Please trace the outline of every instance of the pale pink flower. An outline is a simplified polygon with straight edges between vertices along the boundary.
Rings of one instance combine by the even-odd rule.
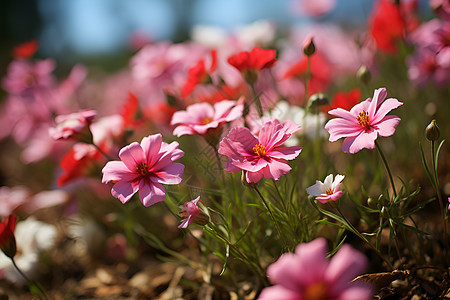
[[[92,122],[96,115],[96,110],[84,110],[79,112],[66,115],[60,115],[55,118],[56,126],[49,129],[49,133],[52,138],[56,140],[64,139],[68,139],[72,138],[77,139],[85,130],[89,130],[88,127]],[[92,140],[92,132],[90,136]]]
[[[290,121],[286,121],[282,123],[275,119],[266,123],[261,129],[258,137],[252,134],[248,128],[242,127],[234,127],[220,143],[219,153],[229,157],[224,169],[229,172],[233,173],[242,170],[246,171],[245,175],[247,182],[252,183],[258,182],[264,176],[266,179],[271,178],[277,180],[282,176],[288,173],[291,169],[285,160],[293,160],[300,154],[302,147],[284,147],[283,143],[290,138],[292,134],[300,130],[300,126]]]
[[[181,223],[178,227],[179,228],[187,228],[190,223],[194,220],[201,211],[197,205],[197,202],[200,201],[200,196],[199,196],[193,200],[187,202],[180,206],[178,207],[181,209],[180,214],[183,218],[182,222]]]
[[[25,96],[31,93],[33,93],[42,89],[49,89],[55,85],[55,79],[52,73],[56,66],[55,62],[51,59],[39,60],[33,62],[26,60],[19,59],[11,62],[9,66],[7,76],[2,81],[3,88],[11,94]]]
[[[392,115],[387,115],[388,112],[402,105],[397,99],[391,98],[385,100],[387,93],[385,87],[375,90],[373,99],[370,98],[356,105],[349,111],[340,108],[334,109],[327,113],[339,117],[328,121],[325,127],[330,134],[329,141],[333,142],[343,137],[345,137],[342,147],[343,152],[355,153],[364,148],[371,149],[375,148],[375,140],[380,136],[387,137],[393,135],[397,126],[401,120],[398,116]]]
[[[144,206],[148,206],[164,200],[166,196],[164,188],[162,184],[179,184],[182,180],[182,176],[184,169],[184,165],[180,163],[174,163],[174,161],[182,157],[185,153],[178,148],[178,142],[173,142],[170,144],[163,142],[161,134],[155,134],[143,138],[141,143],[134,142],[120,150],[119,155],[121,161],[111,161],[106,164],[102,171],[103,175],[102,183],[114,182],[115,183],[111,191],[113,196],[117,198],[123,203],[128,202],[135,193],[139,190],[139,197]]]
[[[301,15],[304,15],[313,17],[318,18],[322,17],[328,13],[334,8],[336,4],[336,0],[296,0],[293,3],[294,9],[299,11],[297,13]]]
[[[325,239],[321,238],[317,238],[311,242],[301,244],[296,248],[295,253],[285,253],[274,263],[268,267],[267,274],[271,282],[276,285],[264,288],[258,298],[260,300],[271,299],[288,299],[292,300],[313,299],[361,300],[372,299],[372,289],[367,285],[359,283],[350,283],[350,281],[363,271],[367,264],[367,260],[365,256],[353,248],[349,245],[342,245],[338,252],[333,256],[331,260],[327,260],[327,244]]]
[[[340,189],[342,183],[341,183],[345,176],[337,174],[333,181],[333,174],[329,174],[325,179],[323,183],[320,181],[318,179],[314,185],[307,188],[306,190],[308,194],[315,196],[317,200],[324,204],[331,200],[332,201],[337,201],[341,197],[343,193]]]
[[[175,112],[172,118],[171,125],[179,125],[174,129],[173,134],[177,136],[196,134],[204,135],[210,129],[217,128],[224,123],[233,121],[242,116],[243,109],[243,105],[242,101],[235,102],[237,101],[224,100],[213,105],[206,103],[198,103],[188,106],[185,111],[179,111]]]

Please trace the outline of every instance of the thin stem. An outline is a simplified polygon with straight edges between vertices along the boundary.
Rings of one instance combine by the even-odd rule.
[[[221,240],[231,247],[231,249],[237,253],[240,258],[248,263],[248,264],[252,269],[255,274],[259,275],[263,282],[267,285],[268,283],[265,277],[263,277],[264,271],[260,265],[252,261],[243,253],[241,251],[237,246],[232,243],[225,237],[220,234],[214,227],[210,226],[209,228],[211,228],[219,239]]]
[[[344,215],[338,206],[336,208],[340,215],[345,221],[350,228],[353,233],[355,234],[368,245],[371,249],[375,251],[378,255],[388,266],[392,271],[394,268],[387,258],[385,258],[383,254],[374,246],[357,230],[348,220]]]
[[[375,144],[378,151],[379,152],[385,166],[391,183],[395,199],[397,196],[397,194],[394,182],[389,166],[381,148],[381,147],[376,140],[375,143]]]
[[[253,96],[254,101],[256,106],[259,117],[262,118],[263,116],[263,111],[260,99],[256,92],[256,90],[254,84],[250,84]]]
[[[11,259],[12,263],[15,268],[20,274],[27,282],[29,285],[30,286],[35,286],[39,291],[41,295],[37,295],[41,298],[42,295],[44,299],[48,300],[48,298],[45,292],[41,286],[30,279],[23,273],[17,265],[13,257],[9,258]]]
[[[284,249],[288,249],[286,243],[284,236],[281,230],[277,221],[276,220],[270,207],[263,196],[260,192],[256,186],[255,188],[255,190],[263,202],[269,213],[276,227],[283,244],[284,248]]]
[[[103,155],[105,156],[107,160],[112,161],[114,160],[106,153],[96,144],[94,142],[90,143]]]
[[[280,200],[282,206],[286,214],[288,213],[288,211],[286,205],[285,205],[283,197],[282,197],[277,185],[274,179],[272,177],[272,182],[276,190],[278,196]]]
[[[308,88],[309,82],[312,76],[311,69],[311,56],[307,56],[307,67],[304,86],[305,86],[304,96],[303,107],[305,110],[305,116],[306,114],[306,108],[308,104]]]
[[[433,175],[435,183],[435,191],[437,195],[439,204],[440,206],[441,215],[443,223],[443,228],[444,232],[445,242],[446,251],[448,251],[449,247],[448,240],[447,227],[447,223],[445,219],[445,211],[443,205],[443,200],[441,194],[439,190],[439,183],[435,158],[435,142],[433,139],[431,142],[431,151],[432,161]]]

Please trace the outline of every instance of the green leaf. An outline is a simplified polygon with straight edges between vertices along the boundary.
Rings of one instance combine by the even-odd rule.
[[[435,160],[435,174],[438,174],[437,170],[438,166],[438,159],[440,150],[443,145],[444,141],[445,143],[445,138],[444,140],[442,140],[436,151]]]
[[[229,256],[230,252],[230,247],[228,244],[226,247],[225,257],[225,261],[222,269],[219,275],[220,276],[222,276],[224,273],[227,267],[228,263]]]
[[[421,153],[422,161],[424,167],[428,177],[434,188],[436,191],[436,185],[433,177],[428,167],[425,157],[423,149],[421,143],[419,143]]]
[[[328,255],[327,257],[330,257],[336,253],[342,245],[347,237],[346,235],[345,235],[336,247],[333,249],[332,250]]]

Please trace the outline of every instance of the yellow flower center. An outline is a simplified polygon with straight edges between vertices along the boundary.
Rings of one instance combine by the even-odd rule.
[[[332,189],[330,187],[326,192],[327,195],[332,195],[333,193]]]
[[[149,166],[145,163],[139,163],[136,167],[136,171],[143,176],[147,175],[149,172]]]
[[[202,118],[200,122],[202,124],[200,125],[205,125],[211,123],[213,120],[213,118],[209,117],[206,117]]]
[[[363,111],[359,113],[359,114],[356,118],[359,124],[366,130],[367,130],[371,127],[370,126],[369,120],[368,113],[363,110]]]
[[[327,300],[327,288],[325,283],[321,282],[317,282],[317,283],[311,285],[307,287],[304,293],[304,298],[302,299],[309,300]]]
[[[260,144],[255,145],[253,148],[252,148],[255,154],[261,157],[263,157],[265,154],[266,147]]]

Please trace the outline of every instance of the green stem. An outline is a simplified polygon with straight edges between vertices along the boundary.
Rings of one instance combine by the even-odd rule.
[[[30,287],[33,286],[34,286],[39,290],[40,294],[36,296],[38,296],[42,299],[42,298],[48,300],[48,298],[45,292],[41,286],[39,285],[41,284],[36,283],[27,277],[20,269],[17,265],[13,257],[9,258],[11,259],[12,263],[15,268],[19,273],[27,282]],[[31,292],[31,287],[30,290]]]
[[[443,232],[444,230],[445,243],[446,251],[448,251],[449,247],[448,240],[447,227],[447,223],[445,219],[445,211],[443,205],[443,200],[441,194],[439,190],[439,180],[438,178],[435,154],[435,142],[433,139],[431,142],[431,151],[432,161],[433,175],[435,183],[435,191],[437,195],[439,204],[440,206],[441,215],[443,223]]]
[[[282,197],[277,185],[274,179],[272,177],[272,182],[276,190],[278,196],[280,200],[281,206],[282,204],[283,209],[287,215],[288,211],[286,205],[285,205],[283,197]]]
[[[344,215],[340,209],[338,205],[336,208],[340,215],[345,221],[347,224],[345,225],[349,226],[351,232],[353,232],[355,234],[368,245],[371,249],[375,251],[378,255],[388,266],[392,271],[394,268],[387,258],[385,258],[383,254],[374,246],[357,230],[348,220]]]
[[[261,199],[269,213],[276,227],[283,244],[285,250],[287,250],[288,249],[286,243],[284,236],[281,230],[277,221],[276,220],[270,207],[263,196],[260,192],[256,186],[255,188],[255,190]]]
[[[256,92],[256,90],[254,84],[250,84],[252,93],[253,94],[253,98],[256,106],[259,117],[262,118],[263,116],[263,111],[260,99]]]
[[[107,160],[112,161],[114,160],[106,153],[96,144],[94,142],[90,143],[103,155],[105,156]]]
[[[305,84],[304,82],[305,87],[304,98],[303,107],[305,110],[305,116],[306,114],[306,110],[308,103],[308,88],[309,82],[312,76],[311,69],[311,57],[309,56],[307,56],[307,67],[305,79]]]
[[[382,150],[380,145],[379,145],[377,141],[375,141],[375,144],[378,151],[379,152],[385,166],[391,183],[395,199],[397,196],[397,194],[394,182],[389,166]]]

